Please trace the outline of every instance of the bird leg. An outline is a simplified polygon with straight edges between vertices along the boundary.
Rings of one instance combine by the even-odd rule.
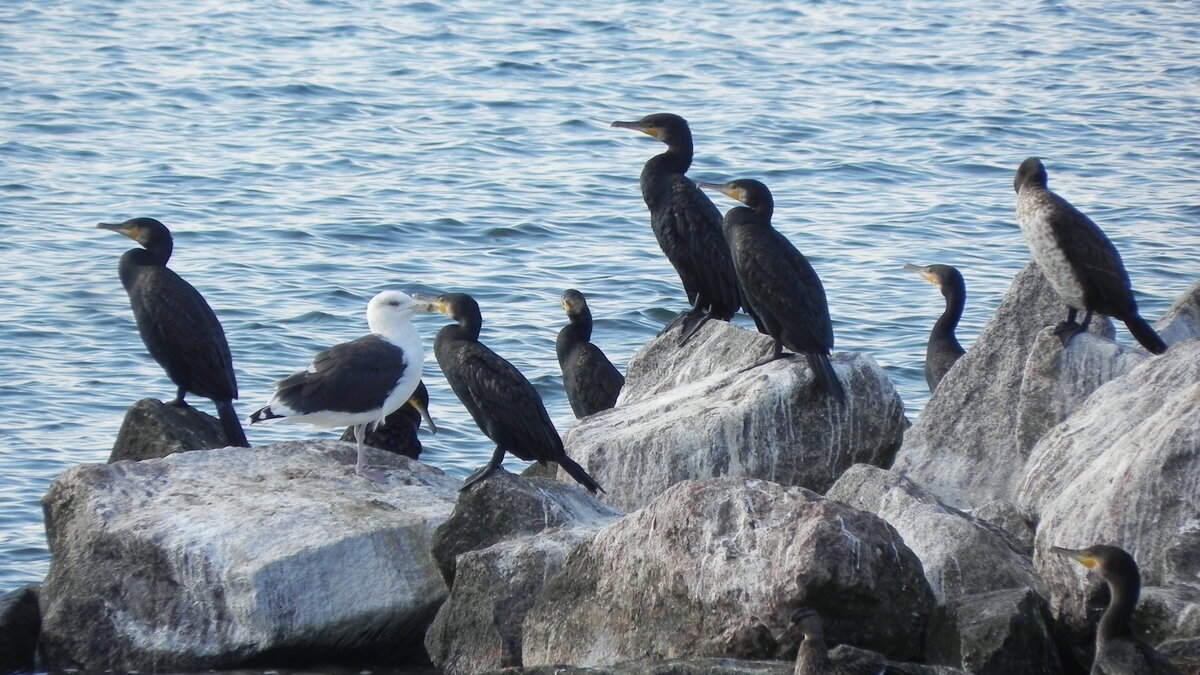
[[[477,470],[467,477],[459,491],[463,492],[476,483],[480,482],[488,477],[500,467],[506,451],[498,444],[490,461],[481,468]]]
[[[184,401],[187,392],[184,387],[177,387],[177,394],[176,398],[166,403],[165,405],[176,407],[189,407],[185,400]]]
[[[697,332],[702,325],[712,317],[712,311],[704,312],[698,308],[693,310],[682,316],[689,317],[683,320],[683,325],[681,329],[681,337],[678,345],[682,346]],[[689,321],[698,315],[699,317],[695,323],[689,325]]]
[[[771,354],[755,362],[739,371],[739,374],[770,363],[777,360],[787,358],[792,358],[798,356],[796,353],[783,353],[783,344],[779,339],[775,339],[773,349]]]
[[[692,309],[688,311],[680,313],[670,322],[660,330],[656,337],[662,336],[667,333],[678,324],[687,316],[691,313]]]
[[[355,424],[353,430],[357,445],[357,458],[355,468],[355,473],[360,476],[377,483],[382,483],[386,482],[386,475],[382,470],[369,468],[366,463],[364,444],[366,429],[367,424]]]
[[[1091,319],[1092,313],[1089,309],[1086,313],[1083,324],[1076,323],[1077,311],[1075,307],[1070,307],[1068,311],[1068,315],[1065,321],[1057,325],[1054,330],[1054,334],[1058,336],[1063,347],[1066,348],[1073,337],[1086,329]]]

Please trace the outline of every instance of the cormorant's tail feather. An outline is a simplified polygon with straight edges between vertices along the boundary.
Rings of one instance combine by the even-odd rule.
[[[559,465],[576,481],[582,485],[593,494],[604,491],[598,482],[587,473],[585,469],[565,454],[556,460]]]
[[[215,402],[220,422],[229,445],[240,447],[251,447],[247,439],[231,400]]]
[[[1138,315],[1134,315],[1125,320],[1125,324],[1135,339],[1146,349],[1153,354],[1161,354],[1166,351],[1167,345],[1148,323]]]
[[[828,355],[814,352],[807,352],[805,355],[816,380],[821,388],[840,403],[844,403],[846,399],[844,390],[829,359]]]

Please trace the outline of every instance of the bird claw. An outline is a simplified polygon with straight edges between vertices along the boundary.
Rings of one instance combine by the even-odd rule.
[[[1085,329],[1081,324],[1071,321],[1064,321],[1056,326],[1053,332],[1058,336],[1063,347],[1066,348],[1073,337]]]

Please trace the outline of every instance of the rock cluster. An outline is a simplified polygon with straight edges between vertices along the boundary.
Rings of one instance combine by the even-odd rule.
[[[1108,600],[1094,576],[1048,549],[1106,543],[1125,547],[1140,562],[1144,587],[1134,630],[1184,667],[1200,663],[1200,338],[1200,283],[1158,325],[1171,348],[1160,357],[1117,344],[1105,319],[1064,347],[1047,327],[1062,319],[1062,304],[1032,264],[1018,275],[994,318],[943,381],[916,425],[907,430],[902,405],[884,370],[870,356],[838,352],[832,360],[849,398],[841,407],[817,392],[804,360],[786,359],[758,366],[771,341],[751,331],[713,320],[681,349],[671,335],[650,343],[631,363],[618,407],[581,420],[566,435],[566,449],[610,491],[595,498],[568,481],[500,473],[460,494],[461,481],[408,458],[371,450],[370,461],[387,469],[387,483],[374,484],[353,474],[354,446],[330,441],[205,450],[206,416],[140,401],[121,433],[140,460],[71,468],[56,480],[43,500],[52,566],[44,584],[0,598],[0,670],[49,669],[179,671],[265,666],[416,663],[426,659],[441,673],[609,673],[791,673],[798,646],[793,617],[801,606],[817,610],[832,655],[862,654],[898,673],[1076,673],[1090,664],[1095,619]]]

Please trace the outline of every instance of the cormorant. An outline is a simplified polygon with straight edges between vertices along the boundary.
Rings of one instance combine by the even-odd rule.
[[[229,347],[221,325],[213,310],[195,288],[166,266],[173,249],[173,238],[167,227],[156,219],[142,217],[116,224],[100,223],[97,228],[113,231],[137,241],[143,248],[130,249],[122,255],[119,265],[119,277],[128,295],[139,332],[147,349],[177,387],[177,396],[167,405],[186,406],[185,395],[191,393],[211,399],[215,404],[228,445],[250,447],[232,402],[238,398],[238,390]]]
[[[420,380],[424,358],[420,337],[410,320],[416,311],[429,311],[408,295],[398,291],[384,291],[373,297],[367,305],[367,320],[371,333],[354,341],[339,344],[319,353],[307,368],[276,383],[276,391],[266,406],[252,414],[249,422],[254,423],[276,419],[309,423],[321,429],[352,425],[357,445],[356,473],[376,482],[384,482],[383,472],[367,468],[364,450],[365,431],[368,425],[379,426],[393,412],[405,404],[412,396]]]
[[[1079,550],[1051,547],[1052,552],[1069,557],[1098,572],[1110,590],[1110,602],[1097,627],[1096,652],[1091,671],[1092,675],[1142,675],[1179,674],[1178,669],[1164,656],[1134,635],[1131,623],[1141,586],[1139,569],[1133,557],[1122,548],[1106,545],[1095,545]]]
[[[699,183],[699,187],[716,190],[746,205],[729,209],[724,218],[724,230],[745,302],[754,312],[774,341],[774,352],[768,361],[783,357],[783,346],[805,355],[820,387],[838,401],[845,401],[845,393],[829,360],[834,343],[834,336],[825,293],[821,281],[805,257],[787,238],[772,227],[773,199],[769,189],[758,180],[740,179],[723,184]]]
[[[597,346],[590,343],[592,328],[592,316],[584,295],[573,288],[562,292],[561,304],[569,319],[569,324],[561,329],[556,340],[556,350],[568,399],[576,418],[582,418],[613,407],[624,384],[624,377]]]
[[[906,263],[903,269],[919,273],[928,281],[938,287],[945,299],[945,310],[933,326],[928,342],[924,369],[928,388],[932,394],[946,373],[965,352],[954,334],[963,312],[965,304],[965,283],[960,272],[953,266],[937,264],[922,267]]]
[[[428,411],[429,399],[428,391],[423,381],[418,383],[411,397],[401,406],[386,417],[383,422],[368,430],[364,438],[365,445],[418,460],[423,447],[417,433],[423,419],[432,433],[436,433],[437,429]],[[352,426],[346,429],[339,440],[347,442],[356,441],[354,427]]]
[[[661,248],[679,275],[692,309],[680,317],[683,321],[681,345],[710,317],[728,321],[742,304],[737,280],[722,231],[720,212],[685,174],[693,160],[692,136],[687,121],[676,114],[660,113],[646,116],[636,121],[615,121],[610,126],[640,131],[666,144],[667,150],[647,161],[641,173],[640,182],[642,193],[651,215],[651,226]]]
[[[1139,315],[1130,280],[1115,247],[1095,223],[1064,199],[1047,188],[1047,173],[1040,159],[1030,157],[1023,161],[1015,174],[1014,188],[1017,193],[1016,216],[1034,259],[1047,279],[1068,306],[1068,317],[1055,330],[1065,348],[1073,335],[1086,330],[1094,311],[1123,321],[1137,341],[1152,354],[1162,354],[1168,347],[1148,323]],[[1086,312],[1082,324],[1074,322],[1079,310]]]
[[[497,445],[490,461],[466,479],[462,491],[484,479],[500,466],[506,452],[526,461],[557,462],[573,478],[594,494],[602,487],[578,464],[566,455],[561,439],[536,389],[514,366],[479,341],[482,319],[478,304],[470,295],[453,293],[430,298],[417,296],[432,311],[439,311],[457,322],[442,327],[435,338],[434,349],[436,358],[449,384],[483,433]]]
[[[822,618],[814,609],[807,607],[800,607],[791,616],[793,624],[790,630],[802,633],[804,638],[800,644],[793,675],[882,675],[885,671],[887,663],[879,654],[857,650],[840,650],[831,655],[828,651],[824,638]]]

